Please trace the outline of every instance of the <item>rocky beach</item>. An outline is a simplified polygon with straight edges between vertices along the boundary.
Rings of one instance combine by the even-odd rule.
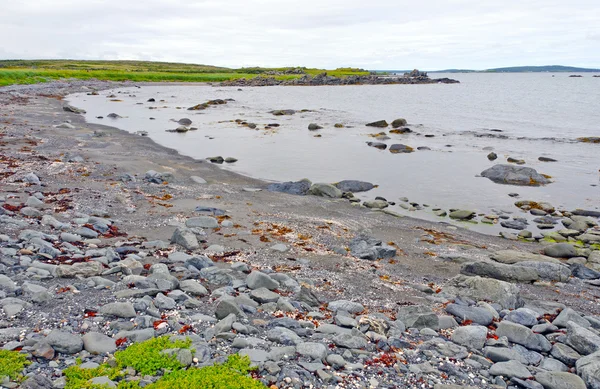
[[[237,355],[248,356],[256,383],[271,388],[507,388],[544,389],[600,388],[600,213],[592,209],[559,209],[541,199],[515,199],[517,208],[539,219],[538,227],[552,225],[552,233],[496,236],[480,234],[448,223],[407,218],[390,209],[391,201],[381,198],[356,201],[353,193],[371,189],[370,182],[350,180],[334,184],[303,181],[273,183],[242,176],[207,160],[188,158],[145,137],[86,120],[79,108],[62,100],[71,93],[94,94],[105,90],[138,85],[93,81],[68,81],[0,88],[0,343],[6,368],[0,371],[0,385],[7,388],[146,387],[173,387],[169,382]],[[544,185],[549,178],[515,164],[498,164],[482,172],[482,178],[504,184]],[[449,217],[456,220],[486,219],[523,231],[529,219],[477,214],[469,209],[447,209]],[[149,359],[161,362],[149,367],[138,361],[144,349]],[[395,144],[396,154],[408,150]]]

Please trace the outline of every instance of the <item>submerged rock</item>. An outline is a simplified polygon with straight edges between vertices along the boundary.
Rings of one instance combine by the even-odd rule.
[[[411,147],[403,144],[394,144],[392,145],[391,145],[389,150],[390,152],[395,154],[398,153],[410,153],[414,152],[414,148]]]
[[[380,121],[370,122],[372,123],[367,123],[366,126],[381,128],[389,127],[388,126],[389,124],[384,120],[378,120]]]
[[[537,186],[549,184],[551,181],[544,176],[538,173],[535,169],[527,167],[500,164],[485,170],[480,175],[487,178],[496,183],[512,185],[533,186]]]

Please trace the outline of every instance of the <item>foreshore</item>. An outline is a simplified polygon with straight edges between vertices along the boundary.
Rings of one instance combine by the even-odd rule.
[[[268,183],[236,174],[206,161],[194,160],[155,143],[152,139],[107,126],[86,123],[82,115],[65,111],[63,97],[71,93],[113,88],[122,84],[108,82],[76,81],[0,88],[0,234],[0,307],[0,343],[6,350],[19,350],[33,362],[22,371],[29,379],[6,379],[0,384],[7,387],[52,388],[68,384],[63,371],[80,359],[83,363],[102,364],[133,343],[161,335],[189,336],[196,351],[192,360],[177,357],[188,370],[220,362],[229,354],[247,355],[258,368],[255,374],[266,386],[327,388],[418,387],[450,389],[450,384],[479,387],[545,383],[562,379],[569,388],[599,386],[600,347],[598,290],[593,267],[575,268],[597,258],[595,247],[573,248],[577,261],[541,254],[545,246],[484,235],[443,223],[434,223],[353,206],[345,200],[267,192]],[[108,385],[128,381],[155,384],[162,374],[149,377],[128,368]],[[591,218],[588,233],[597,234]]]

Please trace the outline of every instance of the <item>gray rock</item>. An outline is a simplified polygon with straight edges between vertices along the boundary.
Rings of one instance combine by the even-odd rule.
[[[236,315],[234,314],[230,314],[225,317],[226,318],[221,319],[218,323],[215,324],[214,328],[215,334],[219,334],[221,333],[228,332],[232,329],[233,323],[234,323],[236,319]]]
[[[457,210],[450,212],[449,217],[453,219],[460,220],[469,220],[475,217],[476,215],[477,214],[473,211],[467,210]]]
[[[98,377],[93,377],[90,381],[92,385],[96,385],[98,387],[102,387],[115,388],[117,387],[116,383],[111,380],[108,376],[102,376]]]
[[[600,350],[600,336],[599,336],[590,330],[583,327],[573,322],[567,322],[567,335],[565,343],[581,354],[584,355],[588,355],[596,352]]]
[[[503,321],[498,324],[496,335],[500,337],[505,336],[511,342],[519,344],[531,350],[546,352],[550,351],[552,347],[551,343],[542,335],[533,333],[533,331],[525,326],[507,321]]]
[[[68,278],[83,277],[85,278],[100,275],[104,270],[104,266],[99,262],[92,261],[94,262],[83,262],[75,263],[72,265],[59,265],[56,269],[56,276],[60,278]]]
[[[289,251],[289,247],[287,245],[283,244],[276,244],[270,247],[270,249],[274,251],[276,251],[282,253]]]
[[[355,193],[368,191],[374,188],[373,184],[368,182],[353,180],[342,180],[334,185],[343,192],[350,192]]]
[[[504,362],[508,361],[515,360],[523,364],[528,364],[528,360],[517,351],[511,348],[499,347],[485,347],[483,351],[483,355],[488,358],[494,362]]]
[[[338,334],[333,338],[333,342],[339,347],[342,347],[352,349],[363,349],[367,347],[367,342],[364,338],[356,336],[349,334]]]
[[[83,348],[83,342],[80,336],[63,331],[57,330],[52,330],[44,340],[58,352],[66,354],[74,354],[80,352]]]
[[[359,313],[365,310],[364,306],[359,303],[346,300],[338,300],[328,303],[328,309],[334,312],[336,312],[340,310],[355,314]]]
[[[308,193],[312,195],[317,196],[332,198],[342,198],[342,191],[334,186],[330,184],[324,183],[315,183],[309,189]]]
[[[483,278],[478,276],[472,277],[460,275],[449,280],[448,284],[444,287],[444,291],[452,295],[468,297],[478,301],[483,300],[495,302],[499,304],[506,309],[514,309],[523,305],[520,295],[519,289],[516,285],[503,281],[487,278]]]
[[[324,128],[319,125],[315,123],[310,123],[308,126],[308,130],[313,131],[318,130]]]
[[[185,280],[181,281],[179,286],[181,290],[192,296],[197,296],[201,297],[205,296],[209,294],[207,289],[201,284],[198,281],[189,279],[191,280]]]
[[[468,320],[474,323],[479,324],[483,326],[488,326],[493,322],[494,316],[488,309],[480,307],[470,306],[455,304],[448,304],[445,310],[449,313],[456,317],[458,322],[461,323]]]
[[[271,291],[267,288],[261,287],[262,288],[255,289],[250,292],[250,297],[254,300],[261,304],[276,302],[280,299],[280,295]]]
[[[246,282],[247,286],[251,289],[265,288],[271,290],[273,290],[279,287],[279,283],[270,277],[266,274],[259,271],[253,271],[246,277]]]
[[[537,324],[538,322],[536,313],[526,308],[521,308],[514,310],[504,317],[504,319],[527,327],[531,327]]]
[[[560,361],[566,365],[571,367],[575,366],[576,362],[583,356],[577,352],[570,347],[564,344],[556,342],[553,346],[551,353],[552,357]]]
[[[578,360],[576,364],[576,368],[579,375],[584,381],[586,384],[588,389],[600,389],[600,352],[596,352]]]
[[[544,358],[542,362],[539,366],[540,368],[548,371],[557,372],[568,372],[569,368],[563,363],[553,358]]]
[[[15,282],[11,279],[8,277],[2,274],[0,274],[0,291],[4,291],[8,293],[12,293],[16,291],[17,290],[17,286]]]
[[[305,342],[297,345],[296,348],[296,352],[302,356],[308,357],[315,360],[324,360],[327,356],[327,347],[320,343]]]
[[[579,377],[577,375],[566,372],[559,372],[550,371],[546,372],[541,372],[537,373],[535,377],[536,381],[542,384],[545,389],[586,389],[586,385],[584,381]]]
[[[485,170],[481,173],[481,177],[485,177],[496,183],[501,184],[527,186],[537,186],[549,184],[550,180],[540,174],[533,168],[511,165],[499,164]]]
[[[188,250],[195,250],[200,247],[196,236],[192,231],[187,228],[178,227],[174,232],[171,238],[171,243],[177,244]]]
[[[158,308],[162,310],[168,310],[175,309],[177,305],[176,301],[173,298],[166,296],[162,293],[158,293],[155,298],[154,301],[154,305]]]
[[[22,178],[22,180],[23,182],[35,185],[39,185],[42,183],[41,182],[38,176],[32,172],[28,173]]]
[[[136,313],[132,303],[128,302],[115,302],[113,303],[109,303],[100,307],[99,312],[104,315],[114,316],[124,318],[131,318],[136,317]]]
[[[276,183],[270,184],[267,188],[268,191],[275,192],[279,192],[296,195],[306,195],[311,187],[311,182],[307,180],[302,180],[297,182],[290,182]]]
[[[266,351],[258,349],[253,349],[247,348],[239,351],[239,355],[246,356],[250,359],[253,364],[259,364],[263,363],[269,359],[270,354]]]
[[[588,328],[592,325],[588,320],[584,318],[577,312],[570,308],[564,308],[560,313],[555,319],[552,323],[554,325],[562,328],[567,327],[567,323],[571,321],[583,327]]]
[[[514,377],[524,379],[531,377],[532,375],[529,371],[524,365],[517,361],[509,361],[505,362],[497,362],[489,369],[489,373],[494,376],[501,376],[510,378]]]
[[[114,339],[107,336],[103,334],[96,332],[89,332],[82,336],[83,345],[84,349],[88,352],[92,354],[99,354],[114,353],[117,347]]]
[[[453,333],[451,337],[452,341],[460,345],[465,346],[472,349],[481,350],[484,346],[487,339],[487,328],[483,326],[474,325],[468,326],[458,327]]]
[[[461,268],[461,273],[470,276],[482,276],[504,281],[519,282],[531,282],[539,280],[539,276],[536,270],[532,268],[525,267],[492,262],[485,262],[464,263]]]
[[[439,317],[432,311],[430,307],[422,305],[415,305],[413,306],[407,306],[398,308],[397,317],[407,328],[415,328],[419,329],[426,328],[437,329],[439,325]]]
[[[300,345],[304,341],[293,331],[283,327],[275,327],[267,332],[267,338],[272,341],[277,342],[284,345]]]
[[[489,257],[495,261],[506,264],[517,264],[521,262],[548,262],[557,264],[561,264],[561,262],[554,258],[543,255],[520,251],[514,250],[501,250],[494,253]]]
[[[574,246],[568,243],[557,243],[544,247],[544,254],[551,257],[558,258],[568,258],[577,257],[578,255],[577,251]]]
[[[245,316],[243,312],[236,302],[231,300],[221,300],[217,305],[215,311],[215,315],[218,319],[222,319],[226,317],[231,314],[233,314],[240,317]]]
[[[530,262],[527,261],[523,262],[519,262],[518,265],[520,267],[526,267],[530,268],[535,269],[538,275],[540,280],[554,281],[561,282],[568,282],[571,276],[571,271],[566,265],[554,263],[544,262]]]

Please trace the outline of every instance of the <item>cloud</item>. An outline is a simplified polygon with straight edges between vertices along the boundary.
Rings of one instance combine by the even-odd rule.
[[[144,59],[199,63],[236,67],[247,66],[283,66],[296,65],[331,68],[342,66],[358,66],[373,69],[404,69],[416,67],[430,69],[453,67],[482,68],[527,64],[540,65],[553,63],[600,67],[600,27],[594,15],[600,14],[600,3],[580,0],[567,3],[555,0],[506,1],[497,3],[468,0],[426,0],[419,2],[383,0],[306,0],[302,2],[286,2],[279,0],[230,0],[226,2],[200,0],[92,0],[85,2],[69,0],[25,0],[4,4],[0,24],[0,36],[12,38],[4,40],[0,58]]]

